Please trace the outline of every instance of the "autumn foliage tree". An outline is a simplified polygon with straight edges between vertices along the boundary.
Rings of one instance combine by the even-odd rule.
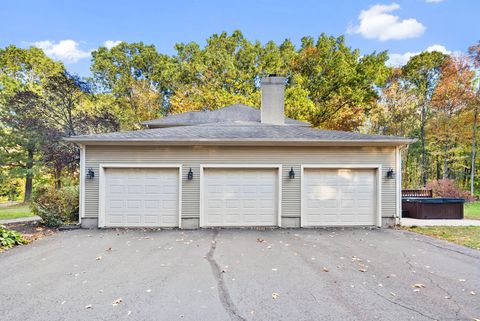
[[[153,44],[123,42],[111,48],[100,47],[92,52],[92,79],[84,79],[68,73],[62,63],[54,61],[37,48],[23,49],[11,46],[0,50],[0,195],[16,195],[16,191],[5,187],[18,185],[20,179],[25,181],[25,200],[30,196],[34,177],[50,180],[57,188],[68,179],[75,181],[78,174],[78,149],[62,141],[63,136],[142,128],[141,121],[189,111],[212,110],[238,103],[260,107],[260,77],[275,73],[286,77],[285,116],[308,122],[314,127],[413,137],[419,140],[403,150],[403,180],[405,187],[419,187],[434,179],[454,179],[457,187],[475,186],[476,161],[477,116],[480,103],[479,74],[474,72],[480,70],[480,43],[471,46],[468,57],[449,56],[439,52],[424,52],[412,57],[405,66],[398,68],[388,67],[388,52],[363,53],[347,45],[343,36],[335,37],[322,34],[317,37],[303,37],[297,46],[289,38],[279,43],[272,41],[264,43],[247,39],[240,31],[216,33],[206,39],[205,46],[194,42],[176,44],[172,55],[159,53]]]

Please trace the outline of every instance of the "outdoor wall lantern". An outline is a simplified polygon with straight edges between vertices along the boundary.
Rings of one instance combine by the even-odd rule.
[[[193,173],[191,168],[190,167],[188,174],[187,173],[187,178],[188,180],[192,180],[193,178]]]
[[[386,176],[386,177],[390,179],[394,178],[394,170],[391,168],[387,171]]]
[[[93,170],[91,169],[93,168],[89,168],[87,172],[87,175],[86,175],[88,179],[93,179],[95,176],[95,174]]]
[[[293,169],[293,166],[289,172],[289,177],[290,179],[294,179],[295,177],[295,173]]]

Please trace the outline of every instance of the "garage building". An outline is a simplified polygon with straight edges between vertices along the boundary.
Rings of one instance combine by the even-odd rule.
[[[79,145],[81,150],[80,174],[80,219],[83,227],[171,227],[189,228],[210,227],[249,227],[262,226],[287,227],[352,226],[388,226],[396,223],[401,215],[401,159],[400,148],[412,142],[409,138],[315,129],[306,123],[284,117],[284,97],[285,77],[270,76],[262,79],[262,103],[260,109],[238,104],[211,111],[187,112],[145,122],[146,130],[77,136],[66,139]]]

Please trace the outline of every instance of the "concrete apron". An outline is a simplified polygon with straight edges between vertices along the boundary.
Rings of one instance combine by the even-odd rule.
[[[423,227],[434,226],[480,226],[480,220],[462,219],[423,219],[405,218],[400,219],[400,225],[408,227],[415,226]]]

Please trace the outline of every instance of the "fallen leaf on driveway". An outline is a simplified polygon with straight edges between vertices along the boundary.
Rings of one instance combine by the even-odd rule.
[[[367,272],[367,270],[362,268],[358,270],[361,272]]]
[[[274,292],[273,294],[272,292],[272,299],[278,299],[279,298],[279,294]]]
[[[476,292],[474,291],[470,291],[471,296],[472,295],[476,295]]]
[[[325,272],[329,272],[329,269],[325,267],[323,267],[323,271]]]
[[[122,303],[123,300],[120,298],[119,298],[114,301],[112,303],[113,306],[120,305],[118,304]]]
[[[261,243],[265,242],[265,240],[261,238],[257,238],[257,240],[255,240],[259,243]]]
[[[420,283],[415,283],[417,284],[413,284],[412,287],[417,288],[425,288],[426,286],[425,285]]]
[[[92,307],[92,305],[90,304],[88,305],[87,306],[86,304],[85,309],[91,309]]]
[[[112,252],[112,247],[109,247],[106,251],[110,252],[111,250]]]

